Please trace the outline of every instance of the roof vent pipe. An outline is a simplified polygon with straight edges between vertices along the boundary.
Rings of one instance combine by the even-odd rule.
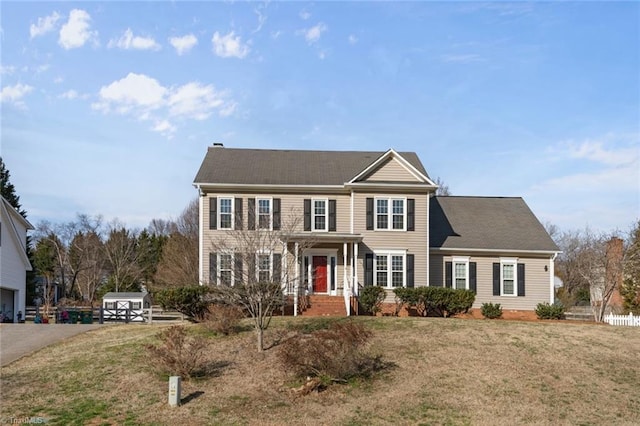
[[[213,147],[218,147],[223,148],[224,146],[224,144],[219,142],[215,142],[214,144],[213,142]]]

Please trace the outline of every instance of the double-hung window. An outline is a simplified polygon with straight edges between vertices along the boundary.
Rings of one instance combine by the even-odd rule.
[[[516,285],[517,281],[517,269],[516,267],[517,263],[517,259],[502,259],[500,263],[501,273],[500,281],[501,283],[501,295],[513,296],[517,296],[517,289]]]
[[[218,265],[218,280],[219,284],[230,286],[233,285],[233,255],[225,253],[223,254],[219,254]]]
[[[406,255],[403,253],[397,253],[391,252],[389,253],[376,253],[374,257],[375,263],[374,269],[375,271],[375,285],[388,288],[404,287],[406,284]]]
[[[455,289],[469,289],[469,258],[459,257],[453,257],[453,281]]]
[[[328,204],[326,199],[312,199],[313,206],[312,211],[312,215],[313,231],[328,231],[327,208],[327,204]]]
[[[271,254],[259,253],[257,256],[257,275],[258,281],[263,282],[267,282],[271,280],[272,275],[272,271],[271,264],[272,266],[271,258]]]
[[[233,229],[233,210],[234,198],[230,197],[218,197],[218,229]]]
[[[268,198],[259,198],[256,200],[257,204],[258,229],[271,229],[272,223],[272,199]]]
[[[406,199],[402,198],[376,198],[376,230],[406,230]]]

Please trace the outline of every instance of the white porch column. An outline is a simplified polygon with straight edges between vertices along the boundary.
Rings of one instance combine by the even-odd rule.
[[[353,269],[353,292],[354,296],[358,296],[359,294],[358,279],[358,271],[357,267],[358,263],[358,252],[359,244],[356,242],[354,242],[353,250],[354,254]]]
[[[299,282],[300,278],[299,255],[299,243],[296,241],[294,249],[295,266],[294,289],[294,316],[298,316],[298,307],[299,287],[300,283]]]
[[[349,287],[348,278],[349,276],[347,270],[347,257],[348,245],[346,241],[343,244],[343,295],[345,304],[346,314],[348,316],[350,316],[350,296],[351,292]]]

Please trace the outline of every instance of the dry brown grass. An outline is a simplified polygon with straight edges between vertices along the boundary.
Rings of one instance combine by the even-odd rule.
[[[640,423],[640,329],[559,322],[524,322],[454,319],[369,317],[360,319],[374,330],[373,349],[397,366],[372,381],[336,385],[323,392],[297,398],[291,390],[301,384],[281,370],[275,347],[259,354],[255,350],[255,336],[249,330],[236,335],[210,338],[209,360],[221,366],[212,377],[183,383],[184,405],[171,409],[167,403],[167,382],[147,365],[144,344],[155,342],[158,326],[132,325],[103,328],[77,337],[24,358],[2,369],[2,420],[35,415],[51,419],[50,424],[250,424],[271,425],[470,424],[488,425],[537,424],[588,424],[631,425]],[[298,325],[307,319],[275,319],[267,335],[267,343],[286,337],[292,324]],[[207,333],[197,325],[190,325],[193,332]]]

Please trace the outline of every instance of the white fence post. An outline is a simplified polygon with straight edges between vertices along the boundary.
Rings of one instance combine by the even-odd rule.
[[[605,322],[611,325],[620,326],[631,326],[640,327],[640,316],[635,316],[631,313],[628,315],[615,315],[609,314],[604,317],[604,322]]]

